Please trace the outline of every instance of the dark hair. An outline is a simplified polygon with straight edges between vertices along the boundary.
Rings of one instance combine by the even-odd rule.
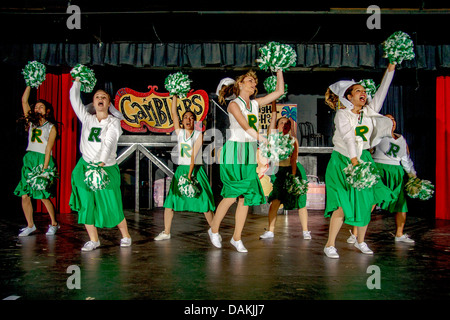
[[[345,90],[344,97],[348,100],[347,96],[350,95],[352,95],[352,91],[354,87],[356,84],[351,85],[346,91]]]
[[[186,114],[187,113],[191,113],[193,115],[194,119],[194,121],[197,121],[197,117],[195,113],[194,112],[190,110],[186,110],[183,114],[181,118],[181,120],[183,119]]]
[[[54,110],[52,104],[47,101],[43,99],[38,99],[35,103],[30,106],[30,110],[27,115],[24,115],[16,121],[24,124],[26,130],[28,130],[31,123],[36,126],[39,126],[40,119],[43,118],[54,125],[57,132],[57,140],[59,137],[59,129],[62,124],[55,119]],[[42,114],[35,112],[35,107],[38,103],[42,103],[45,107],[46,113],[44,117]]]

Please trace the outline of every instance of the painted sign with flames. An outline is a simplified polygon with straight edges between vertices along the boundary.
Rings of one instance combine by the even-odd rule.
[[[158,86],[149,86],[150,91],[144,93],[135,91],[128,88],[119,89],[115,97],[115,108],[122,112],[124,119],[121,123],[124,130],[137,133],[147,132],[148,131],[160,133],[166,133],[174,131],[173,120],[171,114],[172,97],[168,92],[164,93],[157,92]],[[202,122],[205,118],[208,112],[209,104],[209,99],[207,93],[203,90],[190,91],[186,97],[177,99],[177,113],[180,120],[185,111],[191,111],[197,116],[197,121]]]

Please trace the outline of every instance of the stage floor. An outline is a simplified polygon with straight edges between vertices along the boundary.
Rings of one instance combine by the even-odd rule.
[[[117,228],[99,230],[101,247],[91,252],[81,252],[81,247],[88,238],[84,226],[76,224],[76,213],[59,217],[61,228],[54,237],[45,236],[49,216],[36,213],[37,232],[28,237],[17,238],[18,230],[26,222],[21,211],[12,217],[0,216],[2,236],[0,255],[1,267],[0,281],[1,299],[38,300],[290,300],[448,300],[450,296],[450,237],[450,222],[416,215],[409,215],[405,230],[415,240],[415,244],[395,243],[392,235],[395,225],[394,217],[385,214],[373,214],[366,241],[374,252],[373,256],[363,254],[346,242],[350,227],[344,224],[336,242],[340,259],[329,259],[322,253],[328,234],[328,221],[321,211],[309,211],[309,228],[312,232],[312,240],[303,240],[298,216],[295,211],[279,216],[274,240],[259,240],[267,224],[267,216],[249,214],[243,234],[243,241],[249,252],[239,254],[229,242],[234,226],[234,213],[227,214],[220,230],[223,239],[223,249],[217,249],[210,243],[207,233],[207,224],[202,214],[180,212],[175,214],[171,240],[157,242],[152,239],[163,229],[163,210],[158,208],[149,212],[125,212],[134,245],[127,248],[119,248],[120,234]],[[68,287],[76,285],[79,279],[80,289]],[[71,268],[79,270],[74,273]]]

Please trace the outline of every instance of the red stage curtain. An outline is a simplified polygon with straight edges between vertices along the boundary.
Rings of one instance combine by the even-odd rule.
[[[55,117],[57,121],[61,123],[59,130],[60,138],[57,140],[53,149],[53,155],[56,160],[59,176],[57,187],[57,193],[56,197],[53,201],[57,213],[63,214],[72,212],[69,205],[71,190],[71,173],[76,164],[77,146],[77,118],[71,106],[69,96],[69,91],[72,85],[72,79],[70,73],[56,74],[46,73],[46,79],[37,90],[37,99],[43,99],[51,103],[55,110]],[[45,211],[45,207],[39,200],[35,211]]]
[[[450,76],[441,76],[437,78],[436,87],[436,186],[435,194],[436,196],[436,213],[435,215],[437,219],[450,219],[450,171],[449,167],[450,157]]]

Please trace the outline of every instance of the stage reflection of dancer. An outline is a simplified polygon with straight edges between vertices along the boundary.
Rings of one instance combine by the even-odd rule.
[[[247,217],[248,207],[266,203],[263,189],[256,170],[257,166],[257,141],[266,141],[266,138],[259,134],[258,130],[259,120],[259,107],[269,104],[279,98],[284,92],[284,82],[282,70],[277,72],[277,85],[275,91],[263,97],[255,99],[258,80],[255,71],[250,71],[238,77],[234,84],[224,86],[220,91],[219,100],[222,104],[227,97],[234,95],[238,97],[229,103],[227,109],[229,114],[230,126],[229,130],[230,136],[220,153],[220,174],[223,185],[221,193],[223,198],[218,206],[210,228],[208,231],[211,241],[215,247],[222,248],[219,228],[221,223],[231,205],[238,199],[235,215],[235,226],[233,235],[230,242],[239,252],[248,252],[241,239],[242,231]]]
[[[335,244],[335,240],[343,222],[357,227],[358,236],[354,246],[365,254],[373,254],[365,242],[365,234],[371,217],[371,213],[376,203],[392,197],[392,193],[380,180],[373,187],[360,190],[355,189],[348,184],[343,170],[351,163],[355,167],[360,160],[375,164],[368,149],[377,144],[383,136],[390,136],[393,123],[389,118],[383,116],[378,113],[382,106],[394,74],[395,65],[389,64],[380,86],[371,102],[367,104],[367,95],[364,87],[353,81],[339,81],[330,86],[326,93],[326,102],[331,108],[336,110],[335,121],[334,119],[336,129],[333,138],[334,148],[326,170],[325,180],[327,197],[326,202],[325,216],[330,217],[329,236],[324,251],[329,258],[339,258]]]
[[[70,199],[70,205],[73,210],[78,212],[78,223],[84,224],[89,236],[90,240],[84,244],[81,251],[91,251],[100,246],[97,228],[112,228],[117,226],[122,236],[120,243],[121,248],[131,246],[131,240],[123,210],[121,190],[120,185],[121,181],[120,170],[116,161],[117,144],[122,131],[118,111],[112,106],[109,94],[102,90],[97,90],[93,97],[93,115],[88,110],[88,106],[84,106],[81,100],[80,93],[81,83],[77,77],[70,90],[70,99],[73,110],[82,124],[82,130],[80,140],[80,150],[82,155],[72,173],[72,191]],[[104,169],[110,181],[106,188],[92,191],[85,182],[85,174],[93,164]]]
[[[168,194],[164,203],[164,230],[154,240],[166,240],[171,238],[171,227],[174,214],[174,211],[203,212],[206,219],[210,226],[215,208],[213,195],[208,178],[203,168],[202,161],[202,151],[203,136],[201,131],[195,128],[196,115],[191,111],[184,112],[180,127],[180,121],[177,111],[177,95],[173,95],[171,113],[174,124],[174,128],[177,139],[177,147],[178,165],[171,183]],[[195,177],[199,184],[200,193],[193,197],[189,197],[181,193],[178,186],[179,180],[183,175],[190,180]]]
[[[52,155],[52,149],[57,136],[57,122],[54,117],[54,110],[51,104],[44,100],[39,100],[32,106],[29,105],[29,99],[31,87],[27,86],[22,97],[23,118],[28,132],[28,144],[25,155],[23,159],[23,165],[21,173],[21,179],[14,192],[18,196],[22,197],[22,206],[25,217],[27,221],[27,227],[20,229],[19,237],[27,236],[36,230],[33,217],[33,207],[31,199],[40,199],[45,206],[49,214],[51,221],[47,231],[46,235],[54,235],[60,227],[56,219],[55,210],[50,198],[54,196],[53,181],[49,182],[46,188],[37,190],[30,185],[27,181],[32,170],[40,167],[42,173],[48,170],[56,170],[55,165],[55,161]]]
[[[373,158],[380,172],[381,178],[384,184],[390,188],[394,194],[394,200],[380,204],[381,209],[387,210],[391,213],[395,213],[396,227],[395,242],[415,243],[408,235],[403,233],[406,220],[406,215],[408,211],[405,190],[405,172],[410,177],[416,177],[416,173],[413,162],[411,159],[407,143],[404,137],[400,134],[394,132],[396,128],[396,121],[392,115],[385,115],[393,120],[392,137],[384,137],[378,145],[374,149]]]
[[[278,169],[274,175],[270,175],[273,188],[267,200],[271,203],[269,210],[268,217],[268,229],[259,237],[262,239],[269,239],[274,238],[274,233],[277,217],[277,211],[282,203],[285,210],[292,210],[297,209],[302,227],[303,238],[307,240],[311,240],[311,234],[308,228],[308,214],[306,206],[306,194],[299,196],[293,196],[286,191],[286,181],[290,173],[291,174],[298,177],[303,180],[307,180],[306,172],[303,166],[297,162],[298,156],[298,141],[294,136],[295,140],[293,153],[290,157],[277,163]],[[291,122],[287,117],[282,117],[277,120],[277,113],[276,106],[272,103],[272,111],[271,122],[269,128],[269,133],[276,132],[283,132],[283,134],[292,134],[291,126]]]

